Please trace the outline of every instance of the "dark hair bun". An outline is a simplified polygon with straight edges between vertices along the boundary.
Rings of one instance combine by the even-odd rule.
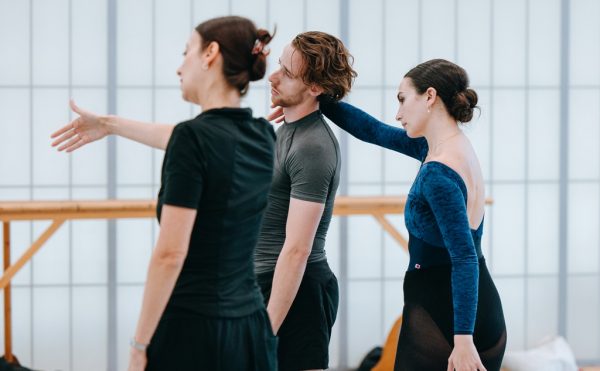
[[[477,93],[472,89],[468,88],[463,91],[457,92],[454,98],[453,103],[450,109],[450,114],[458,121],[462,123],[466,123],[472,120],[474,110],[477,104],[478,100]]]

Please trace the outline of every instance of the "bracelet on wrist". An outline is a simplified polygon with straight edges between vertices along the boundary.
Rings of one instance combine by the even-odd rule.
[[[149,344],[139,343],[141,342],[136,341],[135,337],[132,337],[130,340],[130,346],[135,349],[141,351],[146,351],[147,348]]]

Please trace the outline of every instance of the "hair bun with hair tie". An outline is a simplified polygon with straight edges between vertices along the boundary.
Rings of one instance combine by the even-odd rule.
[[[269,55],[270,50],[267,46],[271,41],[276,32],[277,28],[276,29],[276,25],[272,35],[265,29],[258,29],[256,32],[256,37],[254,45],[251,52],[252,55],[258,55],[262,53],[265,57]]]
[[[252,55],[257,55],[261,53],[265,55],[265,56],[269,56],[270,50],[267,46],[266,48],[266,43],[258,38],[257,38],[255,42],[254,46],[251,52]]]

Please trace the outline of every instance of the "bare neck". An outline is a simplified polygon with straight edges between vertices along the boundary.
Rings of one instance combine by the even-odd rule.
[[[310,100],[306,100],[297,105],[292,106],[288,107],[284,107],[283,110],[286,122],[294,122],[301,119],[306,116],[319,109],[319,103],[315,98]]]
[[[204,111],[216,108],[223,108],[228,107],[235,108],[239,108],[241,104],[241,98],[237,89],[229,86],[226,82],[217,80],[209,84],[208,87],[197,94],[200,98],[198,103]]]
[[[427,126],[427,129],[424,135],[427,141],[429,149],[428,157],[432,157],[439,156],[444,148],[444,144],[452,139],[461,135],[462,131],[459,127],[457,122],[453,118],[448,115],[440,115],[442,114],[431,117],[430,121]]]

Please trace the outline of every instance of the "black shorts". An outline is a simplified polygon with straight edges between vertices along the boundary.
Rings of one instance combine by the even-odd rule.
[[[329,358],[328,351],[332,328],[336,318],[339,301],[339,289],[337,279],[325,261],[308,264],[298,292],[287,315],[278,332],[278,365],[280,371],[285,371],[315,369],[327,369]],[[268,303],[272,286],[273,272],[256,275],[266,303]]]
[[[273,334],[268,316],[265,309],[261,309],[249,315],[237,318],[221,318],[203,317],[181,318],[169,318],[161,320],[148,348],[147,353],[148,361],[146,371],[164,371],[227,370],[236,371],[245,370],[268,371],[277,370],[277,361],[276,357],[277,339]]]

